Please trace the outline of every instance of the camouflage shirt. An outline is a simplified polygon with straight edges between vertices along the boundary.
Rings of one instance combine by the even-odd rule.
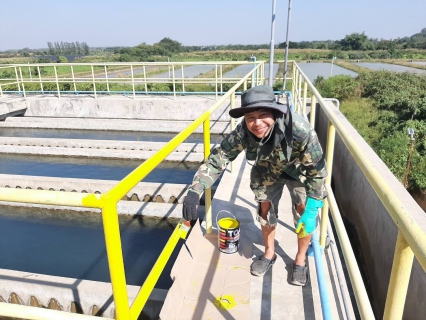
[[[324,185],[324,181],[327,174],[323,153],[316,133],[305,119],[296,113],[291,113],[290,118],[291,125],[290,132],[290,139],[283,138],[284,125],[277,120],[272,133],[274,137],[267,148],[260,145],[258,140],[247,128],[244,120],[228,135],[224,139],[219,146],[212,149],[210,155],[205,163],[201,165],[194,177],[190,189],[196,192],[200,195],[216,181],[225,169],[229,162],[234,160],[244,149],[248,161],[254,162],[251,175],[251,188],[255,194],[266,186],[281,178],[297,180],[305,184],[307,196],[318,199],[322,199],[327,196]]]

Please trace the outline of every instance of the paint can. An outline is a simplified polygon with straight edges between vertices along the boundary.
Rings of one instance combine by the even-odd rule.
[[[218,230],[218,247],[220,251],[224,253],[231,254],[237,252],[239,248],[240,230],[240,224],[238,220],[229,212],[225,210],[222,210],[217,214],[216,219]],[[223,212],[229,213],[228,214],[233,217],[225,217],[218,220],[218,216]]]

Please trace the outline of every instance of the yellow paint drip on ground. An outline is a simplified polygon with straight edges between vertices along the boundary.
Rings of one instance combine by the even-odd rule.
[[[230,295],[222,295],[222,296],[215,299],[214,304],[218,309],[223,310],[227,310],[231,309],[236,306],[236,303],[234,297]]]

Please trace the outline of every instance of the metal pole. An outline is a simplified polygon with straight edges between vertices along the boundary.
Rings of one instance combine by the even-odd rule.
[[[289,0],[288,13],[287,25],[286,40],[285,57],[284,68],[283,83],[283,87],[282,91],[283,93],[285,92],[286,84],[287,67],[288,59],[289,38],[290,16],[291,18],[291,0]]]
[[[415,139],[413,137],[411,140],[411,144],[409,154],[405,176],[404,183],[404,187],[407,188],[408,184],[408,177],[410,170],[410,166],[411,160],[413,149]]]
[[[274,53],[274,36],[275,30],[276,4],[276,0],[273,0],[272,11],[271,31],[270,53],[269,66],[269,76],[268,85],[272,87],[272,75],[273,71]]]

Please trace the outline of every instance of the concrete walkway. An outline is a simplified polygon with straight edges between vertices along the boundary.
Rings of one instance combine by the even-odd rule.
[[[321,305],[313,257],[308,257],[307,262],[309,266],[311,282],[304,287],[292,286],[288,280],[288,274],[296,254],[296,237],[292,220],[290,195],[285,189],[280,203],[279,216],[275,243],[278,256],[277,261],[264,277],[255,277],[250,275],[249,268],[253,258],[264,253],[264,246],[259,223],[255,220],[256,206],[253,194],[249,186],[249,180],[251,167],[247,164],[244,156],[240,155],[234,163],[234,173],[226,171],[217,189],[212,205],[214,230],[212,235],[206,236],[204,242],[198,240],[198,246],[203,246],[204,250],[198,250],[198,255],[191,256],[183,251],[187,250],[184,246],[177,260],[178,262],[182,255],[186,255],[186,259],[194,259],[191,269],[187,260],[187,267],[181,275],[177,270],[172,271],[173,285],[163,307],[163,319],[300,319],[322,319]],[[228,255],[218,252],[217,245],[216,216],[220,210],[227,210],[237,217],[241,225],[240,251],[236,254]],[[333,319],[347,319],[345,312],[333,262],[332,263],[330,249],[326,249],[323,258]],[[235,307],[228,309],[218,308],[217,299],[229,292],[229,287],[234,287],[233,293],[236,301]],[[349,301],[350,313],[355,320],[347,291],[346,296]],[[211,264],[206,272],[201,272],[207,262]],[[222,265],[227,267],[225,275],[221,275]],[[177,290],[181,290],[179,295],[170,296]],[[228,272],[240,270],[231,277]],[[189,248],[191,240],[192,233],[187,241]],[[201,226],[205,232],[205,220]],[[237,286],[238,279],[241,279],[241,285]],[[195,291],[197,283],[201,287]],[[184,283],[190,284],[185,288]],[[229,262],[230,256],[233,261]],[[249,297],[246,302],[245,297]]]

